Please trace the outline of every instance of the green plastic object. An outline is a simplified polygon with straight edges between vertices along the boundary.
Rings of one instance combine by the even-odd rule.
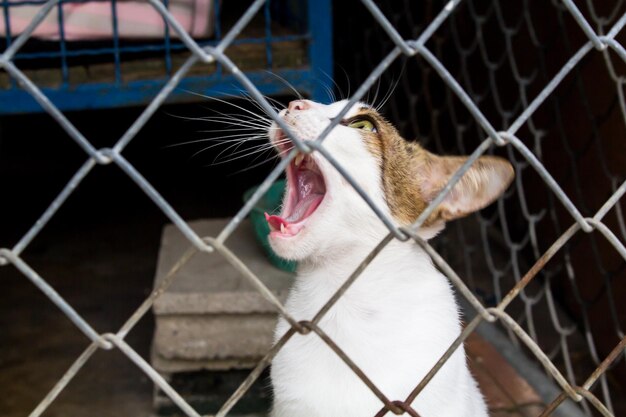
[[[265,218],[264,212],[273,214],[277,212],[282,202],[282,198],[285,191],[285,180],[278,180],[272,185],[256,204],[251,211],[249,215],[251,221],[254,229],[256,238],[263,248],[271,263],[282,270],[294,272],[298,264],[294,261],[288,261],[278,256],[272,249],[268,241],[268,236],[270,232],[270,228]],[[258,185],[244,192],[243,199],[246,203],[258,188]]]

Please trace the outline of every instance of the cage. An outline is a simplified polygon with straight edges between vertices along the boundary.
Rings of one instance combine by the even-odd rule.
[[[626,4],[622,1],[508,1],[466,0],[411,2],[357,0],[333,3],[336,83],[351,99],[385,103],[384,112],[407,137],[413,137],[439,153],[499,154],[515,164],[517,182],[497,204],[451,227],[430,246],[416,238],[459,291],[468,322],[457,342],[461,343],[483,322],[496,321],[509,340],[498,346],[509,361],[543,396],[528,415],[625,415],[625,315],[622,304],[626,229],[623,219],[625,105],[623,87],[626,56],[623,45]],[[262,94],[284,93],[289,87],[272,75],[256,71],[269,68],[315,100],[325,101],[330,67],[329,27],[315,20],[331,10],[326,2],[308,2],[308,32],[271,34],[267,22],[298,2],[254,2],[241,7],[212,2],[216,19],[209,39],[194,39],[172,21],[173,11],[155,0],[148,3],[167,22],[162,40],[124,40],[117,35],[116,2],[110,3],[112,39],[69,41],[61,31],[56,38],[26,42],[34,28],[31,24],[15,39],[9,36],[0,63],[6,74],[1,92],[3,113],[46,110],[88,157],[63,183],[61,193],[47,195],[48,206],[25,231],[0,249],[0,261],[34,283],[70,320],[88,339],[88,347],[71,353],[70,369],[59,369],[54,386],[47,388],[31,415],[42,415],[87,363],[99,363],[97,352],[112,349],[138,366],[141,374],[161,389],[183,415],[197,416],[201,414],[133,348],[133,329],[177,274],[174,268],[159,287],[126,315],[120,313],[121,327],[113,333],[100,333],[85,316],[94,314],[67,301],[52,286],[24,257],[44,228],[97,165],[118,167],[122,180],[136,184],[185,237],[190,247],[176,265],[186,264],[194,251],[199,256],[223,256],[283,315],[283,306],[229,248],[227,239],[285,167],[286,161],[262,173],[265,179],[246,204],[230,213],[236,215],[220,232],[208,238],[201,237],[158,187],[143,175],[139,149],[129,159],[125,149],[166,99],[190,101],[188,90],[210,96],[234,93],[236,81],[273,118],[277,117]],[[131,114],[130,126],[113,145],[92,142],[77,129],[79,116],[65,117],[69,110],[122,106],[148,103],[144,113]],[[303,41],[309,53],[297,52],[311,65],[299,70],[277,68],[278,54],[269,43]],[[229,399],[220,405],[217,415],[226,416],[267,366],[280,345],[270,351],[241,384],[233,384]],[[242,27],[258,15],[260,36],[253,40],[236,30],[221,35],[220,21],[228,6]],[[382,393],[380,414],[417,415],[405,399],[386,398]],[[63,20],[65,2],[11,2],[4,0],[4,28],[10,28],[9,9],[33,3],[61,11],[55,18]],[[252,44],[260,59],[250,64],[236,58],[238,42]],[[132,73],[137,59],[158,62],[143,80],[134,81]],[[323,145],[324,133],[313,146],[291,138],[305,152],[316,152],[333,162]],[[379,212],[393,239],[415,238]],[[323,333],[314,323],[293,322],[294,333]],[[104,64],[111,79],[81,79],[80,70],[96,76]],[[518,410],[497,409],[495,415],[519,416]],[[2,142],[8,142],[21,131],[11,127]],[[7,223],[20,211],[19,207],[3,217]],[[63,242],[79,246],[81,241],[64,236]],[[427,380],[415,382],[417,395]],[[359,187],[348,174],[346,180]],[[59,351],[68,352],[60,342]]]
[[[578,58],[588,40],[568,2],[496,2],[471,0],[463,3],[426,44],[498,131],[519,130],[518,137],[529,147],[585,218],[591,218],[609,196],[618,191],[624,179],[623,146],[617,139],[624,137],[623,62],[621,55],[610,50]],[[507,309],[575,385],[580,385],[624,336],[624,312],[620,305],[624,259],[607,245],[607,240],[591,234],[574,238],[539,272],[539,279],[523,290]],[[498,305],[511,287],[518,283],[552,243],[568,229],[571,217],[525,157],[510,147],[494,151],[514,161],[517,177],[515,187],[496,207],[453,225],[438,243],[437,249],[486,305]],[[385,75],[381,94],[392,88],[386,113],[408,137],[413,137],[442,153],[463,154],[471,152],[485,137],[479,121],[466,109],[424,57],[405,59]],[[368,31],[338,33],[338,39],[358,43],[366,39],[384,39],[378,47],[365,49],[349,60],[338,60],[352,79],[357,86],[393,46],[380,25],[366,24]],[[445,4],[380,2],[381,9],[405,39],[421,34]],[[618,359],[598,382],[597,394],[616,415],[624,415],[626,378],[623,361]],[[624,4],[617,2],[587,1],[579,12],[600,37],[624,16]],[[618,203],[605,220],[616,235],[624,237],[623,206]],[[546,85],[561,75],[565,76],[545,100],[535,101]],[[539,106],[522,126],[517,118],[532,106],[534,100]],[[349,16],[361,22],[368,19],[367,12]],[[520,345],[516,336],[507,328],[511,342]],[[593,414],[589,404],[583,403],[584,413]]]
[[[98,109],[147,104],[163,87],[169,78],[185,72],[185,76],[168,97],[169,102],[190,102],[204,96],[226,96],[240,91],[234,87],[236,80],[219,62],[205,63],[180,70],[183,63],[190,57],[189,42],[193,39],[197,48],[219,46],[227,30],[246,9],[243,3],[208,0],[154,3],[169,11],[178,24],[176,29],[147,2],[59,1],[53,5],[43,1],[8,1],[3,2],[0,36],[6,49],[16,49],[12,60],[61,110]],[[332,53],[329,2],[303,2],[276,1],[266,3],[264,7],[229,45],[229,57],[265,95],[285,94],[288,89],[283,79],[305,94],[320,99],[326,95],[324,89],[316,90],[332,73]],[[0,78],[1,114],[17,114],[44,110],[6,73]],[[28,38],[18,39],[38,13],[45,13]],[[26,41],[24,45],[11,46],[22,41]]]

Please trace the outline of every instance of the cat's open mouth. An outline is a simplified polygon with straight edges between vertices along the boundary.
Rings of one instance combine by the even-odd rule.
[[[287,167],[287,195],[281,215],[273,215],[265,214],[273,236],[290,237],[297,235],[301,230],[310,216],[316,211],[326,194],[326,187],[323,175],[312,157],[308,155],[298,154]]]

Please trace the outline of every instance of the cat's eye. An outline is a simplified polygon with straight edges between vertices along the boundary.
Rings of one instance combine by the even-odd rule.
[[[348,124],[348,127],[365,130],[369,132],[373,132],[373,133],[377,132],[377,130],[373,123],[371,121],[364,119],[356,119]]]

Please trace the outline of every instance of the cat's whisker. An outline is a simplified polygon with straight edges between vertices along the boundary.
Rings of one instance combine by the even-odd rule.
[[[201,149],[196,152],[195,153],[191,155],[190,159],[194,158],[203,153],[215,147],[216,146],[212,145]]]
[[[284,108],[285,108],[285,103],[282,102],[278,100],[268,96],[265,96],[268,101],[272,104],[277,112],[278,112]]]
[[[244,143],[249,142],[262,141],[263,144],[267,139],[265,135],[254,135],[250,136],[246,135],[247,136],[233,136],[229,137],[217,138],[215,145],[218,146],[220,145],[231,144],[235,142],[239,143],[240,142]]]
[[[270,71],[265,71],[265,72],[281,81],[292,91],[293,91],[296,96],[299,100],[304,100],[304,99],[298,90],[287,80],[283,77],[277,74]]]
[[[219,142],[206,147],[199,151],[194,154],[194,156],[209,149],[211,149],[227,143],[234,146],[238,143],[248,142],[252,141],[263,140],[264,142],[260,144],[254,146],[246,149],[251,149],[257,147],[266,147],[269,149],[277,145],[281,145],[290,141],[289,139],[284,139],[277,141],[273,143],[266,143],[267,139],[266,133],[261,135],[247,136],[231,135],[233,136],[238,136],[234,138],[225,137],[225,140],[220,140],[224,137],[217,138],[213,138],[203,139],[195,141],[190,141],[183,144],[190,144],[203,142],[208,141],[214,141],[219,140]],[[235,151],[232,155],[236,154],[243,151]],[[234,144],[232,142],[238,142]]]
[[[237,171],[229,175],[230,176],[242,173],[250,170],[255,168],[272,161],[276,161],[278,157],[277,153],[274,155],[270,154],[270,156],[266,159],[257,163]],[[281,203],[280,209],[282,210],[282,205]]]
[[[259,123],[243,120],[236,120],[230,119],[232,120],[216,119],[205,119],[207,121],[224,125],[224,127],[231,126],[234,128],[240,128],[245,127],[252,130],[259,129],[265,130],[271,126],[268,124],[259,125]],[[211,130],[206,130],[209,131]]]
[[[229,145],[221,151],[218,154],[214,159],[214,162],[218,160],[226,151],[233,150],[232,154],[230,155],[236,154],[238,153],[238,149],[243,143],[248,142],[245,140],[239,140]],[[267,145],[263,143],[256,146],[263,146]]]
[[[321,79],[320,77],[316,77],[316,82],[321,85],[321,86],[324,90],[330,102],[335,102],[336,100],[334,93],[332,89],[331,85],[328,84],[325,79]],[[324,76],[332,81],[328,75],[328,74],[322,71],[322,72]]]
[[[247,132],[252,133],[256,131],[261,132],[267,132],[267,127],[263,126],[265,127],[254,128],[248,127],[238,127],[240,128],[235,127],[231,128],[219,129],[200,130],[197,132],[207,133],[211,133],[211,132],[215,133],[226,132]]]
[[[165,114],[169,115],[168,116],[184,120],[191,121],[203,121],[205,120],[205,116],[199,117],[194,117],[177,115],[175,114],[166,112]]]
[[[264,113],[265,115],[266,111],[255,99],[248,95],[243,95],[242,98],[252,105],[256,109]],[[269,102],[265,96],[267,102],[273,110],[277,112],[276,108],[273,103]]]
[[[294,146],[292,146],[288,148],[280,151],[277,156],[282,157],[280,158],[284,157],[290,153],[294,148]]]
[[[244,154],[250,152],[250,156],[251,155],[261,150],[273,149],[273,145],[269,143],[264,143],[266,144],[261,144],[253,146],[248,148],[242,149],[240,149],[230,154],[229,156],[232,156]]]
[[[215,112],[219,114],[216,116],[207,116],[197,120],[204,121],[223,120],[234,121],[232,122],[239,121],[245,121],[249,123],[255,123],[265,125],[271,124],[271,119],[259,118],[241,114],[236,116],[232,115],[228,115],[217,111]]]
[[[216,157],[211,165],[219,165],[235,161],[243,158],[247,158],[255,154],[266,151],[272,147],[262,147],[262,148],[251,150],[247,149],[238,151],[231,154],[231,157],[222,160],[218,160],[221,154]]]
[[[274,142],[277,144],[282,144],[291,142],[291,139],[287,138],[283,138],[285,139],[282,139]]]
[[[197,155],[197,154],[213,148],[225,145],[233,146],[242,143],[260,140],[267,140],[263,135],[258,135],[254,136],[250,136],[229,138],[224,139],[220,138],[210,138],[191,142],[194,143],[198,143],[211,141],[213,142],[217,142],[205,147],[194,154],[192,157]],[[263,146],[265,143],[262,143]]]
[[[217,110],[212,110],[219,116],[207,116],[200,119],[199,120],[233,126],[240,129],[242,125],[253,129],[265,130],[272,124],[272,120],[265,116],[234,103],[217,97],[210,97],[210,99],[233,107],[243,112],[235,117],[231,114],[227,114]],[[254,104],[258,109],[265,113],[263,108],[255,101],[251,100],[249,96],[245,95],[241,96],[236,96],[227,94],[228,97],[243,99]],[[195,94],[201,96],[201,94]]]
[[[272,147],[266,147],[258,152],[257,155],[249,162],[253,163],[257,160],[269,150],[272,150]],[[274,157],[270,156],[271,157],[267,158],[263,161],[260,163],[263,163],[273,158]],[[269,155],[274,155],[275,154],[271,154]]]
[[[244,143],[249,141],[244,139],[244,140],[235,141],[235,143],[231,144],[224,149],[215,157],[214,161],[218,160],[220,156],[224,154],[226,151],[233,150],[231,154],[232,155],[240,153],[241,152],[237,149]],[[254,148],[264,146],[271,146],[271,143],[263,143],[254,146],[250,148]]]
[[[167,148],[185,145],[207,142],[213,142],[211,141],[220,142],[217,144],[228,142],[235,140],[242,140],[246,141],[259,140],[267,140],[267,136],[266,132],[259,132],[258,134],[244,133],[240,133],[229,135],[225,135],[217,137],[205,138],[172,144],[165,146]]]
[[[330,101],[332,102],[336,101],[334,94],[332,90],[329,86],[324,85],[323,87]]]
[[[379,105],[375,107],[376,111],[380,112],[382,108],[386,105],[388,101],[392,96],[398,86],[400,81],[402,80],[402,76],[404,72],[404,67],[403,67],[396,81],[394,83],[393,78],[389,89],[387,93]]]
[[[268,103],[277,113],[284,107],[283,103],[282,103],[275,99],[269,96],[263,95],[263,96]],[[251,94],[247,92],[243,92],[243,97],[257,108],[265,113],[265,110],[255,98],[251,96]]]
[[[369,90],[368,93],[368,98],[367,102],[370,103],[372,103],[372,107],[375,107],[374,104],[377,100],[379,95],[381,83],[381,77],[379,77],[376,84],[376,87],[373,100],[370,101],[369,98]]]
[[[256,99],[252,97],[250,93],[246,91],[241,91],[241,95],[229,94],[225,94],[226,97],[237,99],[242,99],[252,104],[259,110],[266,115],[266,111]],[[273,109],[277,112],[285,106],[281,103],[277,100],[271,97],[262,94],[263,97]]]
[[[196,93],[191,92],[191,93],[204,98],[222,103],[238,109],[248,114],[260,119],[265,119],[265,118],[258,114],[242,106],[238,105],[231,101],[225,100],[218,97],[212,96],[211,97]],[[236,97],[238,96],[233,96]]]
[[[339,93],[341,100],[345,99],[344,98],[341,89],[336,81],[329,74],[322,70],[322,74],[326,76],[331,83],[333,87],[329,87],[329,89],[331,93],[331,98],[332,102],[334,102],[338,101],[334,90],[335,87]]]
[[[253,121],[261,123],[271,123],[271,119],[259,116],[255,116],[244,114],[232,115],[234,114],[227,114],[217,111],[213,111],[218,114],[214,116],[207,116],[206,119],[215,118],[219,118],[238,119],[242,120]]]
[[[351,96],[351,89],[350,78],[347,72],[344,67],[340,65],[339,67],[342,71],[347,82],[347,89],[348,87],[347,95],[343,96],[342,92],[340,88],[340,96],[342,99],[342,100],[347,98]]]
[[[168,113],[169,116],[189,121],[209,122],[216,121],[220,122],[227,121],[234,125],[239,125],[236,122],[240,121],[253,122],[253,121],[258,122],[261,124],[269,126],[272,121],[259,115],[255,117],[245,114],[237,115],[237,117],[214,110],[212,110],[220,116],[210,116],[194,117],[182,116]]]
[[[215,122],[237,126],[242,122],[246,123],[253,127],[269,126],[271,121],[264,119],[242,118],[237,118],[233,116],[221,115],[219,116],[206,116],[199,118],[187,118],[187,120],[203,122]]]
[[[217,126],[222,129],[210,129],[198,130],[198,133],[212,133],[217,134],[213,136],[220,136],[223,134],[240,134],[244,135],[247,134],[252,135],[263,134],[263,133],[267,135],[269,126],[267,127],[254,127],[239,125],[238,127],[234,126],[233,127],[225,126]]]

